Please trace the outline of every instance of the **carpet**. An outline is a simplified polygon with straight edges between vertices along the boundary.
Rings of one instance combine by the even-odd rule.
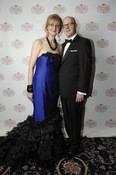
[[[82,140],[81,147],[78,152],[78,154],[74,157],[70,159],[63,156],[62,157],[55,165],[51,163],[51,166],[48,168],[40,168],[36,161],[32,160],[28,160],[26,164],[21,167],[21,168],[16,170],[12,175],[116,175],[116,139],[115,137],[111,137],[105,138],[107,137],[101,138],[90,138],[84,137]],[[9,175],[9,173],[6,173],[6,175]]]
[[[67,159],[65,158],[59,161],[57,168],[56,175],[116,175],[116,138],[84,138],[81,145],[81,149],[79,151],[78,155],[72,159]]]

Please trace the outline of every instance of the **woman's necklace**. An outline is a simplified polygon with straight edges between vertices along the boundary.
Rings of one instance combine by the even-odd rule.
[[[48,43],[50,48],[54,51],[55,51],[57,47],[57,43],[56,39],[54,39],[55,47],[54,48],[52,47],[50,42],[47,36],[46,39]]]

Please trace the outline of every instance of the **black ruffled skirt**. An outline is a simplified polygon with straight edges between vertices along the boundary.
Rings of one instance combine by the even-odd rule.
[[[7,136],[4,137],[0,143],[0,163],[1,167],[3,165],[13,167],[19,167],[24,164],[27,160],[32,159],[36,159],[36,161],[41,162],[55,160],[59,159],[62,154],[63,150],[64,141],[63,134],[61,130],[62,121],[62,117],[57,113],[53,113],[53,118],[49,121],[37,122],[34,121],[32,116],[28,116],[26,120],[20,123],[9,132],[8,131]]]

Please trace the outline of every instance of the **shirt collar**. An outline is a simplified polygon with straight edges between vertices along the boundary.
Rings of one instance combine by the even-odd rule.
[[[72,39],[72,40],[76,37],[77,33],[76,33],[71,37],[67,39]]]

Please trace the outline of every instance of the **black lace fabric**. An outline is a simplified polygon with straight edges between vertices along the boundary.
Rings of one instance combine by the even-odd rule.
[[[13,167],[13,168],[21,165],[28,160],[32,158],[32,159],[36,159],[36,161],[41,162],[53,160],[57,160],[62,155],[64,139],[63,138],[63,134],[61,130],[62,117],[61,117],[59,113],[60,111],[58,110],[53,112],[51,115],[51,120],[47,121],[37,122],[33,121],[33,117],[29,115],[25,121],[20,123],[9,132],[7,134],[2,140],[0,144],[0,165],[3,165]]]

